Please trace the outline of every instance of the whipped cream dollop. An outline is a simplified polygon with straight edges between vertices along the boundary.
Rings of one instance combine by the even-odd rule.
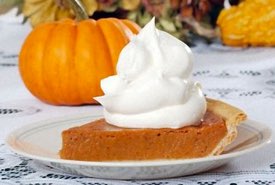
[[[104,116],[107,122],[120,127],[133,128],[179,128],[185,126],[199,124],[206,110],[206,101],[199,84],[190,80],[192,70],[193,58],[190,48],[185,44],[171,35],[155,28],[155,21],[153,18],[140,32],[138,35],[134,36],[128,44],[121,51],[117,65],[117,75],[111,76],[106,78],[101,81],[101,87],[105,95],[100,97],[94,98],[104,106]]]

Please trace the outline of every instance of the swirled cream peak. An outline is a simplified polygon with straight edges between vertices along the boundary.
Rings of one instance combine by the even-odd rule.
[[[206,110],[206,101],[198,84],[190,80],[193,58],[190,48],[185,44],[171,35],[155,28],[155,21],[153,18],[140,32],[138,35],[134,36],[128,44],[123,49],[120,54],[117,66],[117,75],[106,78],[101,81],[101,87],[105,94],[104,96],[94,98],[104,106],[104,116],[107,122],[120,127],[133,128],[177,128],[198,123],[202,118]]]

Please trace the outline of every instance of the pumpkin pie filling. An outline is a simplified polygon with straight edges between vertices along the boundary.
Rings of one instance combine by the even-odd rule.
[[[97,120],[82,126],[76,127],[63,131],[62,135],[63,143],[60,153],[60,157],[64,159],[88,161],[112,161],[135,160],[173,159],[186,159],[203,157],[211,155],[216,155],[221,153],[226,145],[230,144],[237,134],[236,126],[246,117],[244,113],[235,107],[219,101],[208,99],[207,101],[208,109],[201,122],[198,126],[188,126],[177,129],[166,128],[154,129],[142,129],[122,128],[108,124],[104,119]]]

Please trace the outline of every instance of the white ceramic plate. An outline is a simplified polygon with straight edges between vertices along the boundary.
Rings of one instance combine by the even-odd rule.
[[[14,131],[7,137],[6,142],[12,151],[21,155],[41,162],[45,164],[68,173],[98,178],[119,179],[150,179],[167,178],[194,174],[216,168],[228,162],[234,158],[257,149],[270,142],[271,136],[271,129],[257,122],[249,120],[239,126],[239,133],[237,139],[229,146],[226,149],[222,155],[202,158],[183,160],[165,160],[143,161],[108,162],[91,162],[68,160],[63,160],[59,158],[58,153],[61,147],[61,131],[71,127],[80,125],[99,118],[100,116],[84,116],[78,117],[74,117],[70,119],[59,119],[53,120],[30,124]]]

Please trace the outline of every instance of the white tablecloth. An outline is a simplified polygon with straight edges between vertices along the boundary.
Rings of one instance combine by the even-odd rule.
[[[215,170],[202,174],[192,176],[170,179],[147,181],[124,181],[104,180],[68,175],[26,158],[18,156],[7,149],[4,143],[5,136],[13,129],[32,122],[59,117],[77,115],[83,113],[93,114],[102,110],[101,106],[90,106],[68,107],[53,106],[42,103],[31,95],[24,86],[20,78],[17,65],[18,55],[22,42],[31,29],[28,25],[21,25],[18,18],[10,16],[15,13],[13,12],[8,16],[0,17],[0,184],[15,184],[26,185],[35,184],[39,185],[62,184],[89,185],[122,184],[157,185],[171,184],[180,185],[180,184],[211,185],[225,184],[236,185],[244,184],[251,185],[268,185],[275,184],[275,146],[274,142],[260,150],[235,159],[226,165]],[[195,59],[193,77],[201,83],[205,94],[210,97],[223,100],[242,108],[248,114],[250,119],[259,121],[275,129],[275,48],[253,48],[245,49],[231,48],[222,46],[218,43],[207,45],[200,43],[193,50],[195,54]]]

